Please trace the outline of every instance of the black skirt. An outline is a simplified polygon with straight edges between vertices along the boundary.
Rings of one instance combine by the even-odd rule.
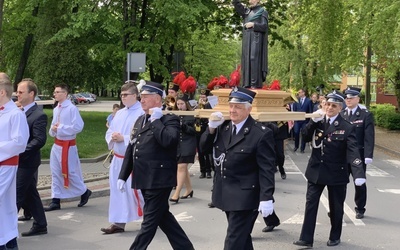
[[[178,163],[177,161],[178,165],[180,163],[194,163],[195,157],[195,155],[190,155],[192,156],[179,156],[178,159]]]

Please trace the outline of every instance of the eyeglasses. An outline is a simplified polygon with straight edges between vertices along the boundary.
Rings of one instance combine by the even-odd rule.
[[[65,91],[54,91],[53,94],[65,93]]]
[[[120,96],[121,98],[125,98],[130,95],[136,95],[132,93],[121,93]]]
[[[331,103],[327,103],[324,105],[328,107],[331,106],[332,108],[336,108],[339,106],[337,104]]]

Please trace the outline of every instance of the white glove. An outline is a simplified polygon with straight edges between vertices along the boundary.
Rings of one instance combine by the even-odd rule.
[[[354,182],[356,186],[360,186],[366,183],[366,179],[364,178],[356,178],[354,181]]]
[[[224,118],[222,113],[220,112],[215,112],[210,115],[209,121],[208,123],[209,127],[214,129],[221,125],[224,121]]]
[[[373,160],[372,158],[365,158],[365,161],[364,161],[366,165],[369,164],[370,164],[374,161]]]
[[[119,179],[117,181],[117,186],[120,191],[123,192],[125,191],[125,183],[127,182],[123,181],[125,180]]]
[[[316,117],[312,117],[312,119],[314,122],[318,122],[322,120],[323,120],[325,113],[322,109],[320,109],[312,113],[314,115],[312,116],[316,116]]]
[[[157,119],[159,119],[163,116],[162,109],[159,107],[155,107],[157,108],[153,108],[149,109],[153,112],[152,113],[150,117],[150,121],[152,122]]]
[[[269,201],[261,201],[259,205],[258,211],[262,214],[263,217],[267,217],[267,216],[272,214],[274,210],[273,205],[273,201],[271,200],[267,200]]]

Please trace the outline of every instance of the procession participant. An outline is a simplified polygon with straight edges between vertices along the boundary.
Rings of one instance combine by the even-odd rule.
[[[323,115],[319,117],[312,118],[302,131],[303,138],[308,142],[312,141],[312,153],[305,174],[307,181],[307,190],[304,220],[299,240],[292,243],[296,245],[306,247],[313,247],[314,234],[319,203],[322,192],[327,186],[330,214],[331,228],[329,238],[327,242],[327,246],[335,246],[339,244],[342,231],[342,223],[344,211],[344,203],[346,195],[346,187],[349,180],[348,169],[350,166],[355,178],[355,183],[358,187],[366,182],[365,175],[362,169],[362,164],[357,147],[355,127],[344,119],[340,114],[344,99],[340,93],[334,91],[327,95],[326,114],[321,110],[314,112]]]
[[[57,210],[61,208],[60,203],[60,199],[71,198],[81,196],[78,207],[82,207],[87,203],[92,192],[84,184],[76,142],[76,135],[81,132],[84,126],[84,123],[80,115],[77,107],[67,98],[69,90],[67,84],[59,84],[55,86],[54,94],[55,100],[58,104],[53,111],[53,117],[49,132],[50,136],[55,138],[55,142],[52,147],[50,155],[50,166],[52,177],[52,183],[51,187],[52,193],[52,200],[48,207],[45,207],[45,211]]]
[[[124,106],[124,108],[118,111],[115,116],[111,125],[107,131],[105,137],[109,149],[114,151],[114,156],[109,169],[110,200],[109,205],[109,222],[112,224],[107,228],[101,228],[101,231],[106,234],[110,234],[124,232],[125,226],[127,222],[138,220],[142,217],[143,198],[140,191],[135,189],[131,190],[131,176],[128,177],[127,189],[126,192],[122,192],[118,189],[117,182],[127,146],[130,141],[130,133],[136,121],[144,112],[140,104],[137,99],[139,93],[135,83],[126,83],[121,88],[121,100]]]
[[[177,152],[178,161],[177,172],[177,185],[174,193],[169,201],[173,202],[178,203],[180,198],[182,199],[186,199],[189,197],[193,197],[193,190],[190,178],[190,175],[188,167],[189,163],[194,163],[196,152],[196,143],[195,130],[194,126],[195,120],[194,116],[184,116],[179,116],[180,122],[180,127],[179,140]],[[181,92],[178,92],[178,94],[175,105],[174,110],[190,111],[192,109],[189,103],[189,96]],[[180,196],[180,192],[185,184],[186,189],[186,193],[182,196]]]
[[[0,249],[18,249],[17,239],[18,235],[18,215],[16,203],[17,203],[17,195],[16,180],[19,158],[19,154],[25,151],[29,136],[29,129],[25,114],[19,109],[11,99],[13,88],[11,82],[6,74],[2,72],[0,74],[0,119],[0,149],[0,199],[1,203],[0,210],[0,219],[1,223],[0,230]]]
[[[299,89],[298,92],[298,98],[299,102],[297,102],[293,103],[293,107],[292,111],[300,112],[311,113],[313,112],[312,108],[312,104],[311,100],[307,97],[304,89]],[[304,139],[304,138],[301,137],[301,131],[303,128],[308,123],[309,119],[304,120],[300,121],[295,121],[293,131],[294,131],[295,143],[294,151],[295,153],[298,149],[300,144],[300,146],[300,153],[304,153],[306,143]],[[300,139],[301,139],[301,143],[300,143]]]
[[[201,136],[207,128],[208,124],[208,119],[202,118],[196,118],[195,128],[196,132],[196,138],[198,158],[201,173],[199,177],[201,179],[205,178],[209,179],[213,178],[212,177],[211,173],[214,167],[211,152],[203,152],[199,146]],[[196,109],[212,109],[207,97],[210,95],[210,90],[203,88],[201,88],[199,92],[199,104]]]
[[[24,79],[18,84],[17,93],[18,100],[21,104],[21,108],[26,116],[30,134],[27,146],[24,152],[20,154],[17,175],[17,208],[19,212],[21,207],[24,207],[24,213],[28,211],[34,219],[32,227],[28,232],[23,232],[21,236],[32,236],[44,234],[47,234],[47,222],[41,199],[37,189],[37,181],[38,169],[41,163],[41,156],[40,149],[46,144],[47,134],[46,128],[47,124],[47,116],[38,106],[35,102],[35,97],[38,92],[37,86],[32,79],[27,78]]]
[[[236,86],[229,96],[229,109],[230,121],[224,122],[222,112],[216,112],[211,114],[208,127],[202,136],[200,144],[203,151],[213,147],[215,166],[214,186],[212,193],[212,203],[218,208],[225,212],[228,223],[227,233],[224,245],[224,250],[243,249],[253,249],[251,233],[258,214],[257,208],[264,218],[273,213],[274,176],[276,167],[274,163],[275,159],[273,132],[264,125],[255,121],[250,114],[254,97],[256,93],[248,89]]]
[[[158,83],[149,81],[142,87],[141,96],[141,102],[142,108],[146,114],[138,118],[134,125],[131,136],[131,141],[127,148],[117,183],[119,190],[126,190],[126,181],[132,173],[132,188],[141,189],[145,203],[143,209],[143,221],[140,229],[130,249],[146,249],[153,239],[158,227],[165,233],[173,249],[178,250],[187,250],[194,249],[192,244],[183,230],[175,218],[169,210],[169,206],[168,199],[172,189],[177,183],[177,147],[179,139],[179,130],[180,126],[178,116],[171,114],[163,115],[162,110],[162,97],[164,94],[164,87]]]
[[[349,87],[345,90],[346,100],[347,109],[341,111],[341,115],[345,118],[344,119],[355,125],[356,129],[356,135],[358,147],[361,159],[363,160],[363,170],[365,174],[367,165],[367,164],[371,164],[373,160],[373,154],[375,142],[375,135],[374,122],[373,115],[366,109],[359,107],[360,99],[360,94],[361,88]],[[367,199],[367,189],[366,184],[359,186],[355,186],[355,195],[354,200],[356,205],[355,210],[357,219],[362,219],[366,210],[365,207]],[[354,180],[354,174],[350,171],[353,176]]]

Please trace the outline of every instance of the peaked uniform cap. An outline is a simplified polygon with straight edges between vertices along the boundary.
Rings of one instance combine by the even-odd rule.
[[[345,90],[345,94],[347,98],[351,98],[356,97],[360,95],[361,89],[359,88],[353,87],[349,87]]]
[[[164,91],[164,87],[162,84],[150,81],[146,81],[146,84],[142,86],[141,90],[141,94],[157,94],[163,97]]]
[[[344,102],[344,96],[339,92],[335,90],[334,91],[328,94],[327,97],[327,102],[342,103]]]
[[[241,87],[234,87],[229,96],[229,102],[232,103],[252,103],[256,94],[256,93],[252,91],[249,89]]]

